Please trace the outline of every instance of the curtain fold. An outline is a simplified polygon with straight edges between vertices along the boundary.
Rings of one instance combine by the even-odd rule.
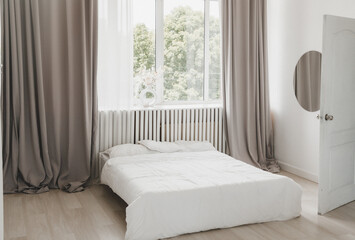
[[[130,109],[132,105],[133,85],[133,41],[132,4],[133,0],[99,0],[99,17],[98,62],[98,88],[99,110],[126,110]]]
[[[264,0],[221,0],[222,22],[222,82],[225,126],[228,150],[231,156],[266,170],[278,173],[279,167],[274,157],[273,134],[272,123],[269,104],[268,74],[267,53],[267,2]]]
[[[4,193],[17,192],[38,193],[46,191],[50,188],[60,188],[69,192],[82,191],[90,176],[90,165],[95,155],[94,149],[97,117],[96,76],[97,54],[97,0],[56,1],[38,0],[25,1],[19,0],[3,0],[2,19],[3,39],[2,44],[3,82],[2,95],[3,131]]]

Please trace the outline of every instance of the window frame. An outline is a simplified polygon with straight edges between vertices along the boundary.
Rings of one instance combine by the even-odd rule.
[[[156,92],[156,105],[191,105],[200,104],[207,105],[212,104],[210,105],[222,104],[222,91],[220,99],[216,100],[209,100],[209,78],[210,58],[209,35],[210,31],[209,27],[210,19],[210,2],[215,1],[219,2],[219,0],[204,0],[204,63],[203,86],[203,100],[191,100],[183,101],[185,100],[167,101],[164,100],[164,76],[162,77],[162,81],[157,81]],[[164,69],[164,46],[165,48],[164,39],[164,0],[155,0],[155,70]],[[221,79],[220,77],[220,86],[222,87]],[[220,72],[220,76],[222,76],[222,72]]]

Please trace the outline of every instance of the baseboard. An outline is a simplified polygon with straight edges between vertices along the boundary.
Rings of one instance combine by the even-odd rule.
[[[291,165],[287,163],[280,161],[278,161],[279,164],[282,170],[289,172],[296,175],[304,178],[313,182],[318,183],[318,176],[314,174],[303,170],[297,167]]]

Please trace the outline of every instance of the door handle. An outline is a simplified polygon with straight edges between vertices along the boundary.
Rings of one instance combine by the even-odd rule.
[[[333,116],[328,114],[325,115],[325,120],[328,121],[332,121],[333,120]]]

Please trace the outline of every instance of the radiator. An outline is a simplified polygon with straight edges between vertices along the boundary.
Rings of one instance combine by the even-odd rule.
[[[98,147],[98,153],[116,145],[128,143],[136,143],[141,140],[151,140],[172,142],[177,140],[198,141],[210,141],[218,151],[225,152],[225,140],[223,128],[222,107],[215,107],[213,108],[199,108],[177,109],[157,109],[141,110],[119,111],[99,111]]]

